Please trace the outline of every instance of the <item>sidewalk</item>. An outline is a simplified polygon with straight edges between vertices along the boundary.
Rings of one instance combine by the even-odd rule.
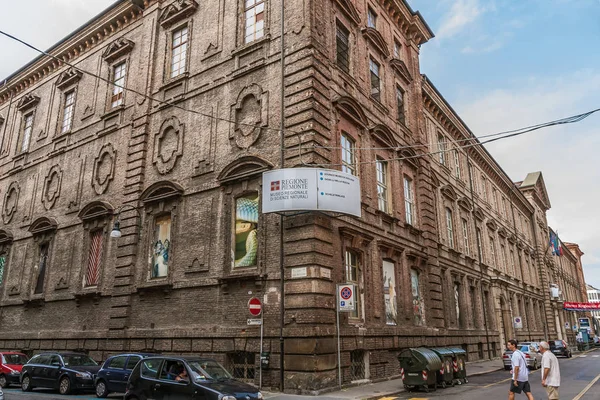
[[[340,390],[317,395],[319,400],[367,400],[387,396],[392,396],[404,391],[402,380],[398,378],[389,380],[352,387],[345,388]],[[503,364],[501,359],[483,361],[469,362],[466,365],[469,376],[481,375],[503,369]],[[304,395],[284,394],[273,392],[263,392],[264,398],[270,400],[306,400],[313,399],[317,396]]]

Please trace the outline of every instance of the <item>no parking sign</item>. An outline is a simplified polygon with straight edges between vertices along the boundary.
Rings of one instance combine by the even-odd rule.
[[[338,311],[355,311],[355,284],[337,284],[337,291]]]

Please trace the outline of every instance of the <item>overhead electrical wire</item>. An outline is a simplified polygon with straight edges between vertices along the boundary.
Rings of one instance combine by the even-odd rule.
[[[575,123],[580,121],[599,111],[600,107],[587,112],[564,118],[517,129],[484,135],[444,142],[446,144],[451,144],[476,141],[478,142],[441,150],[423,153],[409,156],[369,161],[356,162],[355,164],[370,164],[378,162],[395,161],[401,161],[409,159],[424,157],[471,147],[478,146],[500,140],[521,135],[527,133],[552,126]],[[159,99],[134,89],[121,85],[101,76],[78,67],[54,55],[48,53],[10,34],[0,30],[1,34],[28,47],[41,54],[56,60],[60,63],[67,65],[85,74],[124,90],[134,93],[152,101],[167,105],[180,110],[220,121],[256,128],[256,125],[248,124],[213,115],[207,114]],[[341,149],[341,146],[323,146],[319,145],[305,146],[301,145],[283,149],[285,151],[300,151],[301,164],[311,166],[341,166],[341,163],[316,164],[302,162],[302,150],[329,149]],[[414,145],[379,147],[354,147],[355,150],[392,150],[396,151],[414,148],[429,147],[429,143]],[[272,128],[268,126],[264,126],[259,128],[281,133],[281,128]],[[288,131],[299,135],[308,133],[285,129]],[[483,141],[477,141],[484,138],[493,138]]]

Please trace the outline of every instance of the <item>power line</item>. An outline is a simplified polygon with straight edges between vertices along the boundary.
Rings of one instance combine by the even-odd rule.
[[[167,101],[155,98],[139,91],[118,84],[108,79],[96,74],[80,68],[58,57],[41,50],[30,44],[12,35],[0,30],[0,34],[1,34],[26,46],[46,56],[56,60],[60,63],[67,65],[83,73],[101,80],[102,81],[119,88],[136,94],[142,96],[147,99],[163,104],[168,105],[181,110],[202,116],[226,122],[254,128],[257,128],[257,126],[227,119],[225,118],[203,113],[192,109],[189,109]],[[273,131],[280,132],[280,128],[272,128],[268,126],[264,126],[259,128]],[[298,134],[304,133],[302,132],[297,132],[289,130],[288,131]]]
[[[482,146],[485,144],[504,139],[518,136],[541,129],[552,126],[575,123],[580,121],[599,111],[600,111],[600,107],[582,114],[547,123],[535,125],[527,129],[521,130],[517,132],[479,142],[456,147],[451,149],[446,149],[409,156],[369,161],[356,162],[355,165],[372,164],[378,162],[402,161],[404,160],[436,155],[438,154],[455,151],[476,146]],[[324,167],[341,166],[345,164],[340,163],[314,164],[304,163],[301,156],[302,165],[317,167]],[[403,149],[402,147],[394,149]]]
[[[374,163],[378,161],[397,161],[434,155],[480,145],[507,138],[521,135],[525,133],[552,126],[578,122],[599,111],[600,108],[580,114],[553,121],[537,124],[522,128],[485,135],[445,142],[443,143],[459,143],[475,141],[484,138],[493,138],[482,142],[468,144],[452,148],[410,156],[372,161],[366,161],[356,163],[358,164],[365,164]],[[106,78],[78,67],[58,57],[48,53],[12,35],[0,30],[1,34],[26,46],[41,54],[56,60],[60,63],[67,65],[83,73],[122,89],[136,94],[153,101],[173,107],[177,109],[205,117],[225,122],[232,123],[257,129],[256,125],[248,124],[213,115],[207,114],[180,106],[164,100],[158,99],[134,89],[129,88],[115,83]],[[288,149],[283,149],[283,151],[290,151],[299,150],[302,165],[319,166],[341,166],[341,163],[319,164],[308,164],[302,161],[302,150],[327,149],[342,149],[338,146],[322,146],[318,145],[310,146],[302,146],[300,142],[300,146],[294,146]],[[381,147],[355,147],[355,149],[370,150],[400,150],[424,147],[428,147],[428,143],[416,145]],[[272,128],[268,126],[263,126],[262,129],[280,132],[281,128]],[[289,129],[285,130],[300,135],[307,132],[300,132]]]
[[[535,130],[556,125],[578,122],[592,114],[599,111],[600,109],[596,109],[584,113],[534,125],[506,131],[461,139],[455,140],[450,140],[443,143],[450,144],[468,142],[485,138],[494,137],[516,133],[526,130]],[[416,144],[418,145],[373,147],[362,147],[356,146],[355,149],[366,150],[400,150],[413,148],[428,147],[430,144]],[[329,149],[342,149],[342,146],[322,146],[316,145],[314,146],[304,147],[312,149],[316,148]]]

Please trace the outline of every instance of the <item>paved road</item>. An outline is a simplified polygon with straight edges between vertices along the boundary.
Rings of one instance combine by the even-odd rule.
[[[471,377],[468,384],[445,389],[439,389],[435,392],[405,392],[394,396],[380,397],[379,400],[425,400],[441,398],[459,400],[478,400],[507,399],[510,375],[507,371],[498,371],[488,374]],[[560,392],[562,400],[600,400],[600,349],[568,359],[560,359],[561,373],[561,387]],[[93,393],[67,396],[62,396],[53,390],[36,389],[30,393],[25,393],[16,387],[11,387],[4,390],[5,394],[5,400],[97,400]],[[531,372],[530,379],[535,400],[546,400],[545,390],[541,386],[540,370]],[[282,399],[291,400],[297,399],[308,400],[315,397],[287,395],[279,395]],[[342,397],[336,397],[333,393],[318,397],[319,400],[338,400]],[[121,400],[123,396],[111,395],[108,399]],[[517,395],[516,399],[527,399],[522,395]],[[344,396],[344,400],[349,398]]]
[[[566,400],[600,400],[600,349],[586,354],[567,359],[560,358],[561,377],[560,398]],[[403,393],[396,396],[381,397],[380,400],[424,400],[442,398],[459,400],[506,399],[508,395],[509,381],[510,377],[509,372],[504,370],[470,378],[468,384],[445,389],[439,389],[431,393],[419,392]],[[530,382],[535,400],[547,400],[545,390],[541,385],[540,369],[530,374]],[[516,399],[526,399],[525,395],[516,395]]]

